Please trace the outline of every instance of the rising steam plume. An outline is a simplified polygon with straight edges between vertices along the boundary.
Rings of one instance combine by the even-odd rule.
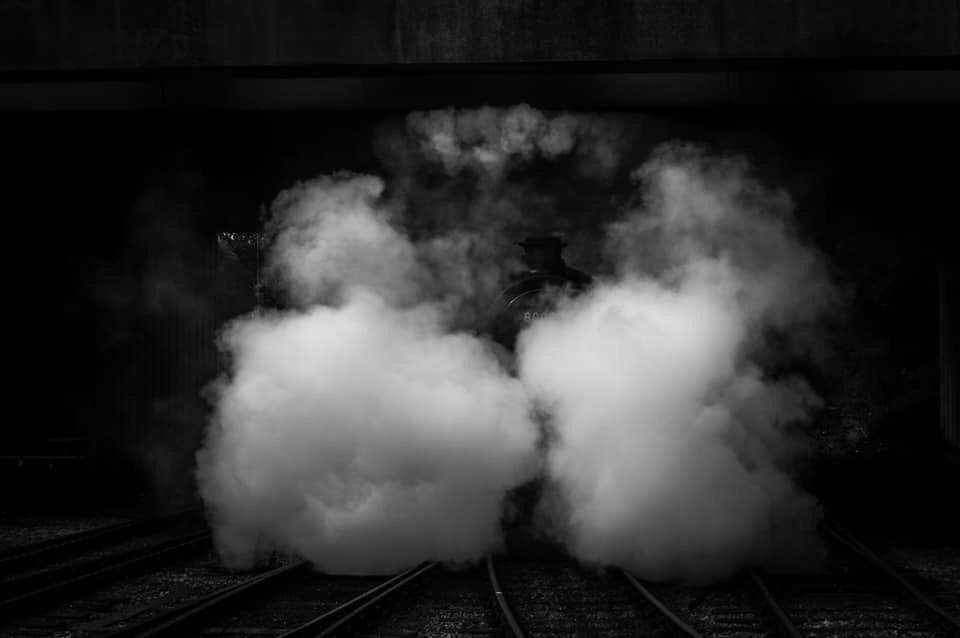
[[[801,446],[793,431],[818,403],[804,380],[767,373],[771,334],[793,355],[814,341],[816,321],[833,299],[823,260],[794,233],[790,197],[758,183],[744,160],[710,156],[693,146],[664,145],[633,173],[636,195],[607,228],[608,273],[580,297],[558,301],[558,310],[521,333],[516,360],[509,361],[482,335],[483,309],[506,278],[508,241],[497,224],[479,227],[485,205],[499,222],[524,211],[502,204],[514,189],[531,189],[510,173],[565,157],[577,177],[607,184],[621,168],[616,120],[590,115],[548,115],[524,105],[511,108],[411,113],[401,131],[378,141],[392,178],[341,173],[300,184],[277,196],[266,229],[271,241],[269,270],[290,308],[241,316],[223,328],[220,343],[232,364],[213,389],[214,417],[199,462],[200,489],[212,512],[218,545],[227,563],[244,567],[275,548],[306,557],[323,569],[358,573],[389,572],[428,558],[467,563],[500,546],[503,497],[511,489],[541,474],[547,481],[539,521],[581,561],[628,566],[645,577],[705,581],[725,575],[745,564],[783,565],[816,556],[817,503],[790,480],[789,467]],[[422,210],[437,223],[428,235],[409,232],[417,173],[426,165],[454,180],[468,173],[478,186],[460,218]]]
[[[649,578],[706,581],[730,574],[742,564],[763,564],[789,568],[815,564],[820,552],[816,542],[817,502],[793,483],[785,471],[799,444],[790,427],[804,421],[818,400],[799,377],[770,378],[757,362],[772,329],[789,335],[813,321],[831,300],[831,289],[820,259],[793,235],[790,199],[783,193],[767,189],[751,178],[743,161],[709,157],[694,147],[666,146],[635,172],[644,199],[610,230],[610,248],[619,273],[531,327],[519,339],[521,376],[532,395],[550,412],[555,435],[547,458],[552,497],[544,504],[547,519],[575,555],[590,563],[624,565]]]
[[[622,130],[615,119],[589,115],[565,113],[550,116],[525,104],[507,109],[488,107],[458,110],[452,109],[411,113],[407,118],[408,140],[430,159],[437,161],[450,175],[465,170],[480,171],[494,177],[502,177],[506,171],[539,158],[549,160],[574,155],[576,171],[586,176],[603,179],[619,168]]]
[[[389,572],[430,558],[464,563],[498,547],[501,495],[534,475],[536,429],[528,415],[526,396],[519,381],[507,375],[484,341],[449,328],[446,282],[431,277],[417,247],[389,224],[377,201],[384,184],[376,177],[339,175],[300,185],[277,198],[270,226],[274,239],[270,263],[296,308],[243,317],[224,328],[220,345],[232,356],[232,374],[215,388],[216,411],[207,446],[200,456],[200,480],[204,498],[212,506],[218,545],[228,565],[249,566],[264,552],[280,548],[308,558],[322,569],[358,573]]]

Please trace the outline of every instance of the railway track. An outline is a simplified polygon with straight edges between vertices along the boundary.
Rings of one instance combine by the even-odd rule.
[[[436,567],[436,563],[424,563],[390,578],[380,577],[342,576],[313,573],[305,562],[295,562],[246,579],[164,609],[159,605],[140,613],[138,617],[114,617],[110,631],[95,633],[113,638],[198,635],[215,636],[327,636],[352,631],[379,617],[385,604],[406,594]],[[83,632],[89,625],[73,629]],[[101,621],[100,627],[107,627],[107,622]]]
[[[137,622],[129,622],[104,635],[114,638],[177,636],[277,636],[285,638],[309,636],[366,635],[413,636],[433,635],[454,636],[494,635],[499,631],[498,612],[510,614],[509,607],[497,607],[499,588],[491,558],[485,571],[478,568],[454,573],[427,562],[390,578],[343,576],[314,573],[302,563],[295,563],[184,603],[177,608],[151,614]],[[541,635],[570,635],[570,631],[555,631],[570,626],[570,612],[576,610],[581,615],[572,635],[639,635],[636,630],[647,622],[635,607],[639,599],[620,575],[588,572],[567,561],[564,565],[530,562],[508,578],[538,578],[547,572],[555,579],[539,592],[546,598],[554,585],[568,597],[569,607],[556,614],[542,606],[541,611],[550,615]],[[624,623],[624,613],[636,615],[636,623]]]
[[[960,637],[960,615],[936,599],[937,587],[933,586],[934,592],[926,591],[906,575],[910,570],[890,563],[844,527],[832,523],[824,526],[824,530],[836,550],[841,550],[843,555],[836,558],[824,581],[815,581],[812,588],[812,598],[826,598],[823,610],[843,617],[842,609],[836,614],[838,604],[856,605],[862,600],[862,604],[855,607],[865,618],[858,624],[839,618],[833,622],[851,635],[878,636],[947,636]],[[823,635],[824,618],[830,620],[829,613],[822,613],[808,632],[812,635]]]
[[[120,575],[95,586],[78,590],[72,595],[48,602],[9,617],[0,630],[1,635],[38,635],[103,636],[134,622],[143,621],[221,588],[237,584],[251,578],[250,574],[233,573],[218,568],[219,559],[208,542],[194,549],[155,563],[148,568]]]
[[[209,532],[196,532],[144,543],[132,548],[83,561],[32,573],[3,581],[0,596],[0,619],[40,605],[84,588],[92,587],[140,569],[166,561],[173,557],[210,544]]]
[[[488,558],[487,568],[494,594],[507,630],[515,636],[632,636],[643,635],[652,628],[639,606],[640,599],[621,575],[598,571],[588,571],[570,560],[541,561],[504,558]]]
[[[492,561],[488,559],[490,577],[505,633],[518,638],[525,636],[583,635],[593,636],[650,635],[712,636],[717,637],[778,636],[789,638],[859,636],[960,637],[960,624],[953,612],[960,598],[960,559],[949,573],[953,579],[929,584],[926,593],[848,532],[834,528],[829,533],[837,544],[829,569],[821,575],[766,576],[749,569],[739,578],[704,589],[679,585],[654,585],[643,583],[631,573],[622,571],[624,579],[647,605],[645,610],[609,589],[613,583],[579,573],[575,566],[538,565],[521,570],[507,566],[508,575],[499,574]],[[618,623],[608,623],[608,617],[616,618]]]
[[[835,542],[827,570],[822,574],[778,576],[747,571],[741,579],[701,590],[675,585],[649,586],[628,574],[628,578],[680,634],[691,636],[782,636],[790,638],[868,636],[873,638],[908,636],[917,637],[960,636],[960,626],[954,617],[846,531],[839,532],[835,528],[827,533]]]
[[[110,526],[4,552],[5,570],[0,581],[0,623],[82,590],[96,587],[209,545],[211,535],[190,516],[166,517]]]
[[[63,549],[50,553],[47,567],[35,568],[21,562],[21,573],[0,582],[0,632],[4,635],[57,635],[110,637],[157,636],[331,636],[335,635],[444,636],[506,635],[511,636],[712,636],[725,638],[755,636],[872,636],[960,636],[954,612],[960,592],[936,579],[916,583],[844,529],[827,528],[834,547],[829,570],[817,576],[775,576],[746,571],[739,578],[707,588],[643,583],[629,572],[587,569],[568,559],[539,560],[510,557],[488,558],[484,568],[453,572],[427,562],[389,578],[317,574],[305,562],[290,562],[257,574],[238,574],[220,570],[206,533],[175,526],[124,545],[64,560]]]
[[[770,592],[765,580],[755,572],[748,572],[743,578],[708,588],[674,585],[653,585],[645,583],[626,570],[588,571],[570,562],[554,565],[542,564],[517,570],[507,567],[508,575],[501,577],[492,560],[488,558],[488,570],[506,634],[518,638],[526,636],[683,636],[687,638],[763,636],[775,635],[796,638],[800,635]]]
[[[685,585],[644,583],[628,572],[624,572],[626,579],[656,614],[656,622],[652,626],[658,635],[671,635],[713,637],[791,636],[788,629],[780,624],[780,619],[772,606],[776,602],[766,599],[762,594],[761,585],[766,588],[766,583],[756,574],[748,575],[708,587],[698,587]]]
[[[960,618],[960,552],[955,545],[933,545],[925,544],[921,546],[908,543],[898,543],[881,549],[881,556],[926,594],[932,601],[954,618]]]
[[[96,527],[88,530],[55,537],[41,541],[0,550],[0,573],[8,574],[27,565],[49,562],[58,558],[101,547],[120,540],[126,540],[132,537],[152,533],[180,525],[202,522],[202,509],[196,508],[171,514],[149,517]]]
[[[364,635],[397,637],[432,636],[442,636],[446,638],[474,638],[500,635],[500,625],[496,607],[492,601],[490,584],[482,567],[475,567],[464,571],[443,569],[435,570],[404,598],[376,613],[364,628]]]

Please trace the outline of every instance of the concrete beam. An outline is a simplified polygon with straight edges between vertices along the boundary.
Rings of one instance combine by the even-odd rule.
[[[403,0],[287,0],[281,3],[258,0],[141,0],[0,0],[0,71],[174,67],[276,66],[314,64],[367,64],[601,61],[608,60],[703,60],[761,58],[803,59],[832,57],[960,56],[960,5],[954,0],[774,0],[563,0]]]
[[[581,73],[501,69],[471,71],[459,67],[406,72],[380,68],[355,75],[317,73],[300,76],[248,73],[194,73],[172,70],[157,72],[57,72],[0,76],[0,112],[138,111],[155,110],[413,109],[526,102],[541,108],[629,108],[664,105],[818,105],[873,104],[923,105],[960,103],[960,69],[875,69],[768,71],[666,71],[627,73]]]

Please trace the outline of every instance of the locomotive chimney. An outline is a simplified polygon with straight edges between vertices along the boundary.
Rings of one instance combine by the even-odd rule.
[[[562,272],[567,268],[561,252],[566,244],[559,236],[531,236],[518,243],[524,250],[524,261],[529,269],[533,271]]]

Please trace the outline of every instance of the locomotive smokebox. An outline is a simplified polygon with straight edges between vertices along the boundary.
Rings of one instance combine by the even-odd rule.
[[[517,244],[524,249],[523,260],[527,269],[512,277],[511,282],[498,296],[495,304],[491,334],[497,342],[510,349],[514,348],[518,334],[523,328],[550,311],[558,295],[569,295],[581,290],[590,284],[591,277],[585,273],[568,266],[563,258],[563,248],[567,245],[561,237],[553,235],[527,237]]]
[[[524,250],[523,258],[526,265],[531,272],[537,271],[562,272],[566,267],[562,254],[563,249],[567,244],[559,236],[531,236],[518,243]]]

